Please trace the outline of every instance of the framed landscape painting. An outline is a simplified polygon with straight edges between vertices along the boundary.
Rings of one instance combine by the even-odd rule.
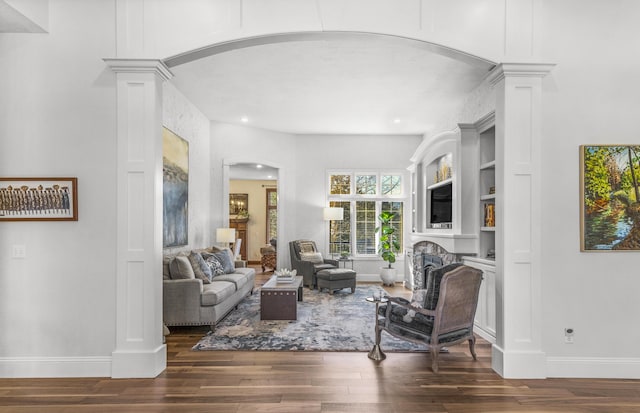
[[[188,244],[188,198],[189,176],[189,143],[168,129],[163,127],[163,247],[179,246]]]
[[[581,145],[580,149],[581,181],[581,251],[640,251],[640,145]]]

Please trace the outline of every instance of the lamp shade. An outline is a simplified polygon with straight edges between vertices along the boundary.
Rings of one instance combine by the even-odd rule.
[[[218,228],[216,231],[216,242],[223,243],[230,243],[235,242],[236,233],[236,230],[232,228]]]
[[[323,210],[324,221],[339,220],[343,220],[343,212],[344,212],[343,208],[339,207],[325,207]]]

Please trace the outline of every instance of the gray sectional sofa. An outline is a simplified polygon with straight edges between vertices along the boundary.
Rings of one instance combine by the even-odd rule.
[[[203,264],[202,256],[212,259],[212,255],[222,256],[226,253],[231,257],[231,252],[212,247],[207,249],[172,255],[165,255],[163,262],[163,318],[166,326],[187,326],[210,325],[213,330],[217,323],[244,299],[253,292],[255,279],[255,270],[251,268],[245,268],[243,262],[230,260],[226,263],[231,266],[223,273],[211,276],[206,274],[206,268]]]

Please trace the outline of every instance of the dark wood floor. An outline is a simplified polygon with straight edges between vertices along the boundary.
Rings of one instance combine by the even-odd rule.
[[[111,412],[354,412],[448,412],[455,413],[482,412],[551,412],[564,413],[607,412],[640,413],[640,381],[583,379],[503,380],[490,368],[490,344],[479,339],[477,362],[472,361],[466,345],[452,347],[449,354],[441,354],[440,373],[436,375],[430,370],[430,360],[428,354],[388,353],[388,359],[379,363],[368,359],[366,353],[307,352],[191,352],[191,347],[207,332],[206,328],[175,328],[167,338],[168,362],[167,370],[155,379],[0,379],[0,412],[90,413]],[[394,288],[395,293],[404,293],[401,288]],[[264,277],[258,277],[258,283],[264,282]]]

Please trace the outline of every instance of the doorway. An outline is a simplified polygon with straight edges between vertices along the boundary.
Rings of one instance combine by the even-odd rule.
[[[236,228],[236,237],[242,239],[241,246],[242,259],[253,265],[260,264],[262,248],[277,242],[278,234],[278,205],[277,201],[279,169],[269,165],[253,162],[238,162],[229,165],[228,182],[228,193],[229,207],[228,222],[230,228]]]

